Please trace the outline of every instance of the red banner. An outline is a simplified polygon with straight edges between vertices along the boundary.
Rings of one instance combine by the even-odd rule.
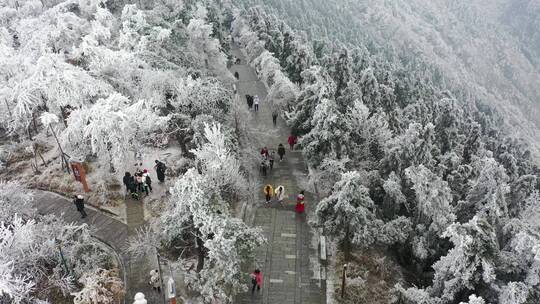
[[[85,192],[89,192],[90,190],[86,181],[86,176],[84,168],[81,163],[76,162],[72,162],[71,165],[74,174],[75,180],[81,182],[83,186],[83,188]]]

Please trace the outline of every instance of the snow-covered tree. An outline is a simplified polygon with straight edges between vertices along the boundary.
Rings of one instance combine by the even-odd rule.
[[[473,294],[474,295],[470,295],[468,300],[470,301],[466,302],[460,302],[460,304],[484,304],[486,303],[482,297],[478,297]]]
[[[84,159],[90,154],[95,155],[113,168],[118,169],[125,167],[126,161],[130,160],[136,147],[140,145],[141,140],[152,132],[161,130],[166,122],[166,118],[158,117],[154,110],[148,102],[141,100],[131,105],[129,99],[119,94],[114,94],[105,99],[100,99],[91,107],[74,110],[68,119],[68,126],[61,135],[64,145],[72,156]]]
[[[415,212],[415,223],[423,223],[428,225],[430,231],[440,234],[445,231],[448,226],[454,222],[456,218],[453,211],[452,202],[452,196],[447,183],[439,178],[427,168],[422,165],[415,167],[410,167],[405,170],[406,176],[413,183],[412,188],[415,193],[415,197],[416,205],[414,206]]]
[[[229,75],[226,65],[226,56],[221,52],[219,40],[213,37],[213,30],[212,25],[208,24],[207,19],[207,11],[203,6],[199,6],[198,10],[199,14],[194,18],[190,19],[189,23],[186,28],[188,36],[192,45],[192,49],[189,51],[199,55],[195,57],[200,61],[196,64],[211,71],[213,71],[214,75],[221,76]]]
[[[411,217],[416,228],[416,236],[412,241],[413,252],[417,258],[424,260],[438,253],[437,247],[441,241],[439,239],[446,230],[456,219],[452,202],[452,196],[448,185],[428,169],[422,165],[415,167],[410,167],[405,170],[405,174],[412,184],[412,188],[415,194],[415,203],[412,208]]]
[[[348,134],[346,133],[345,122],[342,115],[338,110],[334,101],[329,99],[322,99],[316,107],[312,117],[311,125],[313,126],[309,133],[302,137],[299,143],[312,166],[316,167],[322,162],[324,158],[339,159],[343,158],[344,144],[348,142]]]
[[[402,208],[406,209],[407,212],[410,212],[411,207],[405,196],[402,192],[401,179],[393,172],[391,172],[387,179],[383,182],[383,187],[385,194],[383,206],[384,211],[388,214],[392,215],[398,212]]]
[[[391,139],[387,144],[386,154],[382,164],[383,170],[389,172],[394,171],[397,173],[402,174],[406,168],[410,166],[419,165],[421,164],[430,169],[434,166],[433,154],[436,150],[436,146],[434,146],[434,127],[432,124],[428,124],[424,127],[417,123],[412,123],[404,133]]]
[[[344,173],[339,181],[334,185],[332,193],[318,204],[313,221],[314,225],[323,229],[324,234],[337,238],[342,244],[346,253],[351,250],[350,245],[353,244],[360,246],[367,247],[377,242],[390,244],[404,241],[408,236],[411,223],[402,217],[386,223],[377,218],[377,209],[369,194],[369,189],[364,186],[362,182],[364,178],[359,172],[353,171]]]
[[[295,104],[294,109],[289,122],[294,132],[298,132],[298,135],[304,135],[312,129],[311,120],[318,104],[324,99],[329,99],[334,95],[335,89],[335,85],[332,80],[320,66],[313,66],[302,73],[303,85]]]
[[[390,131],[388,122],[385,114],[380,112],[370,113],[368,109],[360,99],[356,99],[346,108],[345,117],[347,132],[350,138],[345,147],[350,158],[355,161],[357,165],[365,165],[369,161],[376,164],[385,156],[388,143],[392,138],[392,132]],[[369,166],[373,167],[373,163]]]
[[[108,270],[97,268],[92,272],[86,273],[79,279],[79,283],[83,285],[83,288],[79,291],[71,294],[74,296],[73,303],[76,304],[88,304],[101,303],[105,304],[116,303],[124,292],[122,281],[119,279],[117,271],[113,270]]]
[[[15,215],[27,218],[32,218],[35,214],[35,209],[32,207],[33,195],[26,190],[19,182],[13,181],[6,182],[4,181],[0,181],[0,211],[0,222],[10,223]]]
[[[231,217],[229,208],[221,198],[217,188],[205,173],[201,174],[197,173],[195,169],[190,169],[175,184],[171,189],[171,197],[164,212],[159,219],[159,226],[165,241],[177,239],[185,235],[192,236],[193,245],[198,251],[198,265],[196,270],[190,270],[185,279],[195,285],[196,290],[202,294],[206,303],[218,300],[230,302],[234,294],[244,289],[243,275],[240,266],[242,262],[252,257],[254,249],[264,241],[258,229],[249,227],[239,220]]]
[[[197,166],[204,174],[206,178],[213,186],[217,188],[222,195],[228,193],[238,196],[246,191],[246,180],[240,169],[240,164],[233,153],[231,144],[228,140],[226,135],[222,130],[221,125],[217,124],[210,125],[205,123],[204,131],[207,142],[191,152],[196,155],[197,162]]]
[[[443,237],[449,237],[454,246],[450,251],[432,266],[435,271],[432,286],[426,289],[429,295],[439,299],[437,303],[451,303],[456,295],[463,290],[474,290],[475,286],[481,282],[488,285],[493,284],[496,280],[496,274],[495,269],[499,253],[499,249],[494,229],[485,219],[475,217],[466,224],[452,224],[443,235]],[[409,288],[407,293],[412,292],[418,288]]]
[[[474,169],[478,175],[476,179],[470,182],[471,186],[466,198],[466,202],[467,206],[471,206],[475,212],[479,212],[488,216],[493,219],[500,218],[504,218],[508,217],[508,203],[505,196],[509,193],[509,187],[507,183],[508,177],[503,166],[498,163],[495,159],[488,157],[476,159],[473,164]]]
[[[107,267],[112,263],[108,254],[96,245],[95,241],[91,239],[88,227],[84,225],[80,226],[68,225],[53,217],[46,217],[38,220],[30,219],[25,220],[18,215],[14,215],[10,223],[0,222],[0,292],[8,295],[15,304],[47,299],[50,292],[61,292],[65,294],[76,290],[73,280],[91,272],[96,267]],[[67,269],[64,266],[58,253],[57,244],[61,244],[65,256]]]

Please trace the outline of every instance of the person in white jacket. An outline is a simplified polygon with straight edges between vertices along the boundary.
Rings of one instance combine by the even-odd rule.
[[[279,204],[283,205],[283,201],[285,197],[285,191],[284,186],[280,185],[275,189],[275,194],[276,200],[277,200]]]
[[[259,108],[260,99],[259,99],[258,95],[255,95],[254,98],[254,111],[257,112],[258,112]]]
[[[143,191],[145,191],[147,196],[152,190],[152,181],[149,174],[147,169],[145,169],[143,170],[142,179],[143,187]]]
[[[150,278],[149,283],[155,291],[156,290],[159,294],[161,291],[161,282],[159,274],[159,271],[156,269],[154,269],[150,271]]]

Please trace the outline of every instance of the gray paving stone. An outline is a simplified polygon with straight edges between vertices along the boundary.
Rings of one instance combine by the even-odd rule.
[[[251,112],[247,122],[250,144],[257,149],[264,146],[275,150],[280,142],[288,148],[283,162],[276,161],[274,168],[266,178],[261,179],[262,184],[284,185],[287,196],[282,206],[276,203],[261,205],[255,209],[254,220],[254,225],[262,227],[268,240],[268,244],[259,248],[266,252],[258,251],[258,255],[264,256],[264,267],[262,267],[264,279],[268,284],[263,284],[263,295],[259,298],[253,298],[250,293],[240,294],[234,303],[291,304],[307,303],[320,304],[325,303],[325,290],[311,282],[310,278],[314,277],[309,260],[310,256],[317,257],[317,249],[311,248],[311,230],[307,224],[305,216],[297,216],[294,210],[296,194],[302,190],[299,186],[300,178],[305,179],[306,173],[306,167],[300,151],[290,151],[287,146],[286,141],[290,131],[283,120],[279,119],[277,128],[272,125],[271,118],[272,103],[266,100],[267,95],[263,84],[258,81],[253,69],[245,65],[236,65],[231,68],[231,72],[238,71],[240,75],[240,82],[237,86],[240,98],[240,106],[246,106],[244,96],[248,94],[253,95],[257,94],[261,99],[260,112],[256,113]],[[232,51],[238,58],[244,58],[240,51],[233,47]],[[308,203],[313,201],[312,196],[307,192]],[[304,284],[298,289],[299,280],[303,280]],[[259,200],[264,201],[261,190]],[[305,208],[309,211],[310,205]]]

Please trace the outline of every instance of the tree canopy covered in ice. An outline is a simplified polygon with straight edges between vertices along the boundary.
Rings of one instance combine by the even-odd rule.
[[[233,24],[233,35],[247,49],[250,61],[271,88],[283,87],[284,79],[264,76],[284,73],[296,86],[287,90],[281,104],[311,168],[311,178],[326,197],[319,202],[312,223],[341,244],[345,254],[355,248],[386,247],[412,275],[411,280],[395,286],[395,295],[404,303],[537,303],[540,299],[539,253],[540,243],[538,222],[530,214],[537,214],[540,171],[527,142],[515,137],[515,132],[502,122],[510,117],[487,97],[498,92],[481,86],[483,81],[495,87],[500,74],[496,71],[483,71],[485,78],[479,78],[474,90],[463,90],[466,86],[452,80],[465,75],[472,77],[470,71],[456,67],[457,74],[445,71],[443,61],[433,59],[432,54],[415,52],[415,48],[427,45],[415,43],[401,52],[379,46],[381,40],[393,44],[393,36],[385,36],[391,25],[396,27],[397,42],[411,38],[404,32],[410,28],[391,23],[394,18],[403,20],[417,31],[426,30],[424,22],[407,20],[418,15],[410,6],[424,5],[421,15],[444,4],[440,1],[419,4],[414,1],[378,2],[371,8],[365,1],[340,3],[316,1],[276,2],[271,4],[289,20],[298,17],[291,25],[308,30],[310,35],[293,28],[277,15],[261,7],[254,7],[238,12]],[[522,63],[532,72],[529,94],[536,94],[534,83],[539,76],[533,60]],[[479,60],[482,67],[489,67],[490,51]],[[455,20],[473,21],[473,16],[449,15]],[[443,49],[456,59],[464,59],[457,50]],[[446,8],[465,14],[458,2]],[[326,23],[331,23],[326,36],[319,35]],[[470,56],[481,57],[481,48],[475,48]],[[416,34],[419,40],[431,37],[425,32]],[[445,20],[432,16],[443,28]],[[379,32],[375,30],[381,21],[386,25]],[[482,22],[471,32],[487,27]],[[351,34],[340,43],[340,34]],[[524,66],[507,63],[517,70]],[[466,12],[472,15],[480,6]],[[480,39],[499,39],[491,36]]]
[[[391,62],[399,62],[423,73],[433,83],[451,91],[462,100],[471,103],[480,102],[498,107],[515,137],[528,138],[537,145],[540,141],[540,59],[540,37],[538,29],[540,25],[540,4],[535,0],[436,0],[432,1],[414,0],[385,1],[381,0],[330,1],[322,0],[283,1],[277,0],[241,0],[245,8],[263,4],[266,11],[275,13],[282,18],[294,29],[304,31],[316,53],[321,50],[332,51],[344,44],[353,47],[363,46]]]

